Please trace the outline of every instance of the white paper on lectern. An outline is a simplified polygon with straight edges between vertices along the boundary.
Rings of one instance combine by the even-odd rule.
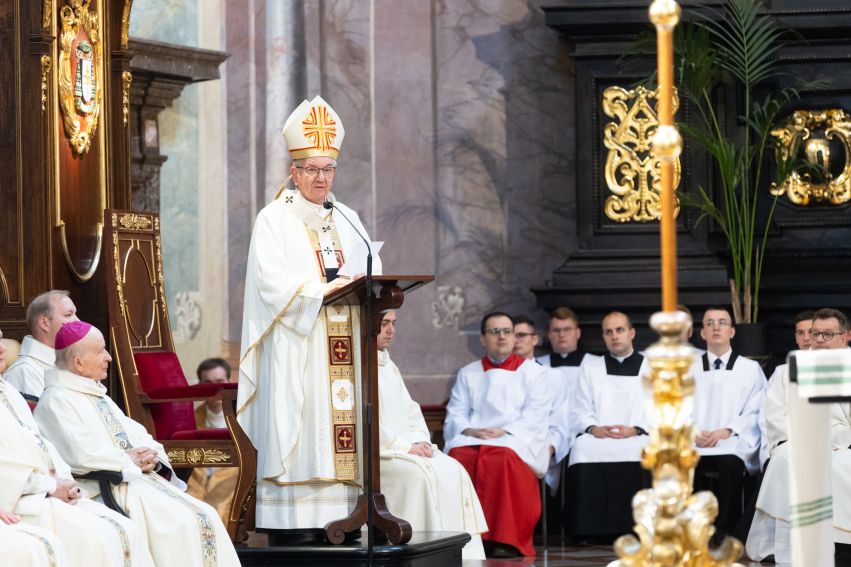
[[[366,273],[366,268],[368,252],[366,245],[363,241],[358,241],[352,250],[347,250],[346,253],[347,258],[343,266],[341,266],[338,272],[338,276],[344,276],[353,277],[353,276]],[[382,240],[377,242],[371,242],[372,254],[375,259],[384,244]]]

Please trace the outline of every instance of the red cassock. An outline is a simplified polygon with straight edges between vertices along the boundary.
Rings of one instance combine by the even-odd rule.
[[[541,501],[539,480],[530,468],[510,448],[481,445],[454,448],[448,453],[464,466],[471,478],[482,506],[489,529],[481,538],[485,541],[492,541],[510,545],[516,548],[525,556],[535,556],[533,541],[534,530],[541,513]]]

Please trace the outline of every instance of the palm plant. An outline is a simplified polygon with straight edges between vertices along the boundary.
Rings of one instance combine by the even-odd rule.
[[[681,196],[683,203],[700,211],[699,219],[712,218],[726,237],[731,259],[730,288],[734,317],[737,323],[756,323],[759,315],[759,294],[768,237],[777,199],[764,190],[764,195],[771,199],[768,211],[760,214],[759,193],[764,187],[766,153],[772,146],[770,132],[781,110],[800,95],[794,86],[771,91],[757,99],[758,89],[777,79],[780,74],[775,56],[785,32],[769,17],[761,13],[761,0],[727,0],[720,11],[699,13],[696,21],[683,27],[677,38],[676,78],[680,94],[690,102],[697,118],[691,122],[678,124],[686,136],[711,156],[719,176],[720,194],[717,204],[704,186],[698,186],[696,193]],[[741,127],[732,136],[724,131],[712,97],[721,84],[733,84],[742,92]],[[777,161],[777,180],[780,184],[798,164],[791,158]]]

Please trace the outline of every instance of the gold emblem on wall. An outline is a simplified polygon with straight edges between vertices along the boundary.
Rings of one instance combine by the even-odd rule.
[[[100,36],[97,13],[90,10],[91,0],[65,0],[65,4],[60,11],[62,26],[60,41],[58,84],[59,98],[65,133],[75,153],[81,155],[86,153],[89,149],[96,130],[101,109],[102,97],[102,57]]]
[[[777,161],[786,161],[801,156],[812,168],[792,171],[783,184],[771,183],[771,195],[779,196],[786,195],[789,201],[797,205],[824,204],[840,205],[851,200],[851,118],[841,109],[797,110],[770,133],[777,142]],[[831,171],[831,164],[836,162],[836,156],[831,156],[831,143],[835,140],[839,141],[844,151],[842,156],[843,164],[841,173],[835,177]]]
[[[606,125],[604,131],[604,143],[608,151],[605,169],[605,179],[611,195],[606,198],[604,209],[607,218],[618,222],[645,222],[659,220],[661,212],[660,191],[660,160],[651,153],[651,141],[658,125],[658,120],[655,105],[656,93],[640,86],[631,91],[613,85],[603,92],[603,112],[615,120]],[[681,174],[680,158],[674,162],[674,190],[678,186]],[[674,90],[673,112],[678,109],[678,98]],[[675,215],[680,211],[678,198]]]

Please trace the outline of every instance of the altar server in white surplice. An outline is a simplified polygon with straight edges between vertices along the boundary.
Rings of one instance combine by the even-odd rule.
[[[481,533],[487,531],[487,524],[475,489],[466,470],[458,461],[444,454],[430,442],[430,435],[419,405],[411,398],[398,367],[392,362],[388,349],[395,333],[396,311],[385,312],[378,338],[378,368],[380,423],[381,488],[391,514],[409,521],[414,531],[459,531],[469,533],[472,538],[462,550],[462,559],[485,559]]]
[[[543,477],[548,467],[549,457],[547,437],[550,407],[543,367],[530,360],[525,360],[513,353],[515,340],[512,319],[506,313],[495,312],[485,315],[481,322],[481,340],[486,356],[461,368],[453,387],[447,410],[444,433],[446,441],[445,451],[464,465],[472,480],[480,499],[488,526],[488,533],[481,537],[492,554],[520,554],[532,557],[535,553],[532,538],[541,510],[539,478]]]
[[[550,426],[550,446],[554,448],[546,478],[547,484],[553,490],[557,489],[561,476],[561,462],[568,454],[575,438],[570,420],[570,415],[579,382],[579,370],[584,362],[601,357],[586,352],[579,348],[579,338],[583,335],[579,325],[579,319],[571,308],[560,307],[552,313],[547,334],[553,352],[535,359],[542,365],[552,369],[547,372],[557,384],[554,388],[561,393],[559,399],[553,404],[554,418]]]
[[[29,547],[34,545],[40,549],[37,554],[53,554],[70,566],[99,566],[152,567],[153,563],[140,529],[130,520],[98,503],[83,497],[80,488],[71,476],[71,470],[50,441],[43,437],[24,398],[13,386],[0,379],[0,487],[0,509],[9,513],[0,514],[1,525],[12,522],[17,531],[0,533],[0,540],[16,533],[22,546]],[[3,565],[27,564],[13,561],[6,552],[7,548],[0,542]],[[5,367],[4,348],[0,342],[0,372]],[[41,529],[56,537],[43,537]],[[54,544],[58,538],[62,545]]]
[[[790,388],[788,366],[783,364],[772,376],[767,391],[765,407],[765,418],[770,456],[764,475],[756,505],[756,512],[746,542],[746,553],[751,559],[761,560],[772,554],[777,563],[789,563],[791,559],[790,536],[789,458],[788,429],[789,425],[787,395]],[[847,404],[831,404],[831,440],[818,440],[832,445],[833,501],[833,538],[838,547],[851,544],[851,444],[851,425],[847,413]],[[848,321],[843,313],[834,309],[820,309],[814,313],[810,334],[811,348],[816,350],[848,348]]]
[[[24,337],[18,357],[5,373],[4,378],[22,394],[36,398],[40,397],[44,387],[44,375],[47,370],[54,368],[55,357],[54,344],[56,333],[64,323],[77,320],[76,308],[67,291],[53,290],[41,294],[32,300],[27,309],[27,323],[30,334]]]
[[[764,402],[766,379],[758,363],[739,355],[730,345],[735,332],[730,311],[723,307],[709,307],[704,313],[701,334],[709,349],[693,362],[692,371],[695,381],[694,422],[697,433],[696,445],[701,457],[695,473],[695,491],[712,489],[718,501],[719,512],[715,522],[717,538],[730,533],[741,515],[744,473],[755,474],[760,470],[760,452],[761,438],[758,413]],[[710,482],[707,473],[718,474],[717,484]]]
[[[359,432],[360,322],[358,307],[323,307],[323,297],[350,282],[336,273],[348,260],[365,257],[365,246],[358,234],[368,237],[355,211],[338,202],[330,191],[335,178],[338,153],[345,133],[339,117],[325,101],[317,97],[302,103],[289,118],[283,130],[293,162],[290,170],[295,188],[284,190],[257,215],[247,261],[237,411],[239,422],[258,451],[256,524],[265,529],[321,529],[329,522],[343,518],[353,510],[362,485],[355,448],[364,444],[353,441]],[[381,274],[381,259],[373,255],[373,274]],[[364,273],[365,265],[358,265],[356,273]]]
[[[608,351],[605,356],[582,364],[572,415],[574,433],[579,435],[570,453],[567,479],[568,501],[571,507],[568,519],[572,535],[580,537],[624,534],[631,531],[633,525],[631,503],[634,493],[648,485],[648,476],[639,465],[641,451],[648,441],[648,425],[645,413],[645,395],[642,384],[642,376],[648,369],[645,358],[633,349],[635,331],[628,316],[615,310],[602,320],[603,337]]]
[[[117,503],[138,526],[157,565],[178,565],[182,567],[230,567],[240,565],[235,550],[217,513],[212,507],[184,493],[185,485],[172,470],[162,446],[151,437],[142,425],[128,418],[108,396],[101,381],[105,379],[111,358],[106,350],[103,336],[97,329],[84,322],[70,322],[61,328],[56,336],[57,368],[46,374],[46,387],[34,415],[45,436],[51,440],[77,475],[99,470],[121,472],[125,481],[112,489]],[[86,495],[93,498],[101,496],[96,481],[85,480],[80,483]]]

